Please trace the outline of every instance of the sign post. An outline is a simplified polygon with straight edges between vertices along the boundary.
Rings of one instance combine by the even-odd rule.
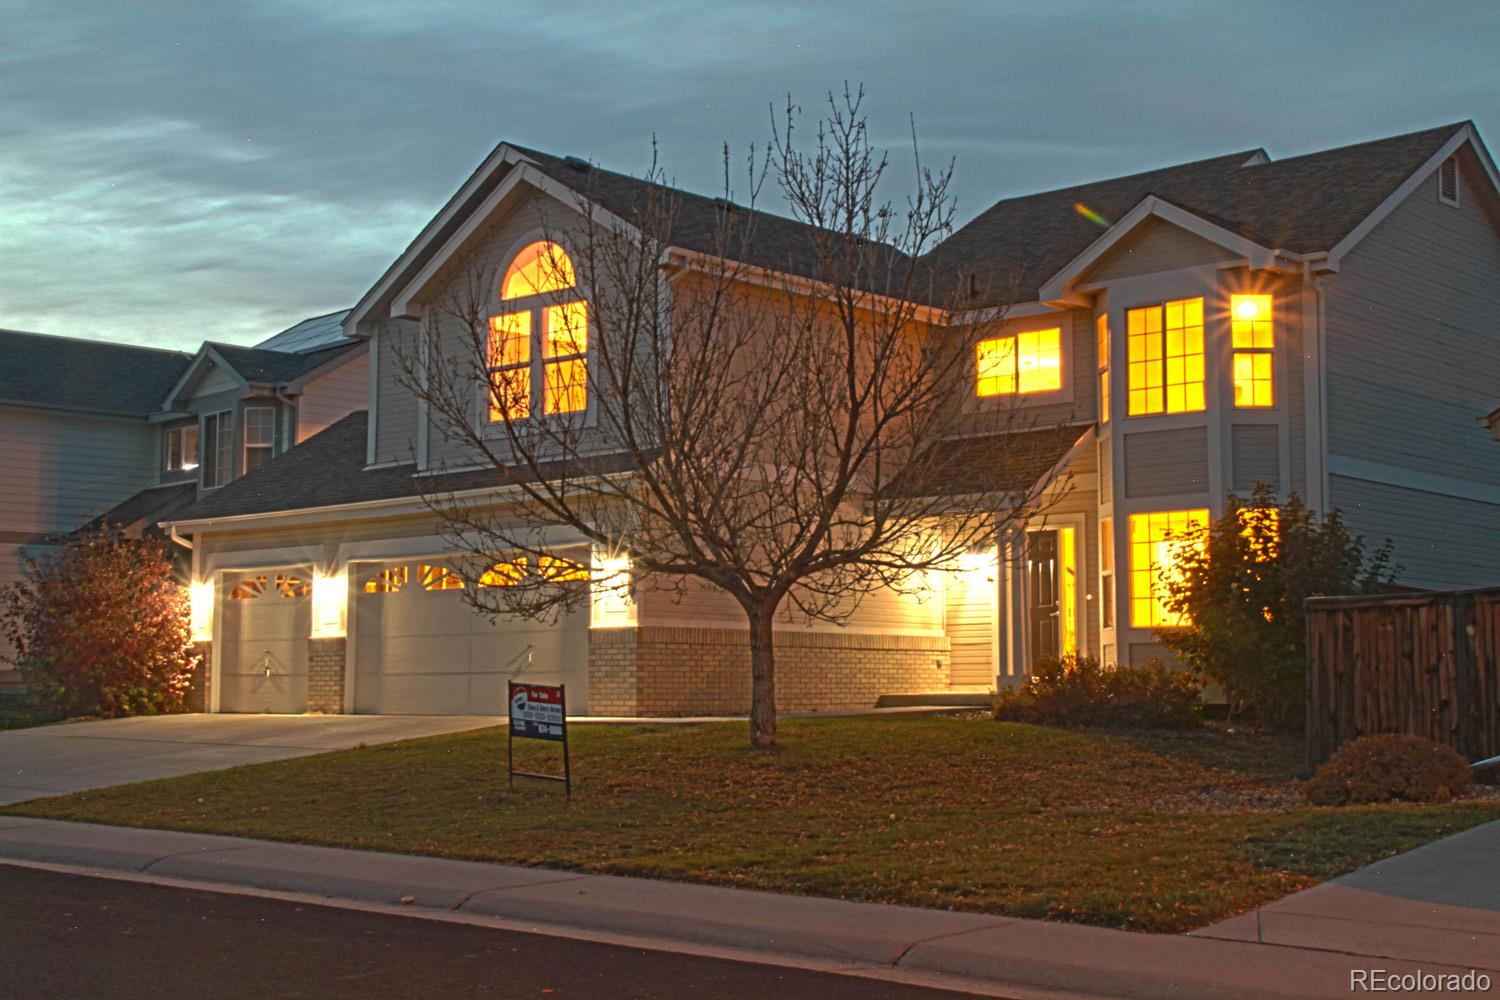
[[[563,782],[567,798],[571,799],[571,775],[565,704],[565,685],[551,686],[510,682],[508,686],[509,721],[508,732],[508,784],[513,790],[515,776]],[[516,737],[558,742],[562,744],[564,771],[562,776],[520,771],[514,769],[513,748]]]

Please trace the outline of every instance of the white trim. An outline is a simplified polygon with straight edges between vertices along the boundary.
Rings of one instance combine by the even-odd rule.
[[[358,332],[359,323],[364,320],[373,304],[389,292],[399,278],[425,252],[437,233],[455,217],[463,205],[503,166],[531,162],[513,147],[500,142],[464,184],[423,228],[409,246],[352,308],[341,324],[346,337],[364,339]]]
[[[177,397],[197,375],[205,360],[217,365],[227,373],[240,387],[241,391],[249,391],[250,384],[211,344],[205,343],[168,393],[161,405],[161,410],[169,410],[177,402]]]
[[[376,464],[377,454],[377,419],[379,395],[379,351],[380,331],[370,337],[370,351],[368,369],[367,404],[366,467],[384,467]]]
[[[1442,496],[1500,505],[1500,485],[1490,484],[1426,473],[1406,468],[1337,455],[1329,455],[1327,461],[1328,474]]]
[[[636,227],[594,203],[577,191],[559,183],[528,164],[523,163],[513,171],[469,216],[432,256],[414,278],[405,285],[392,301],[389,315],[401,319],[418,319],[421,315],[414,302],[438,277],[446,265],[489,220],[509,194],[521,183],[525,183],[558,201],[566,208],[623,232],[639,235]]]
[[[947,324],[957,326],[991,322],[997,319],[1008,320],[1047,315],[1056,315],[1069,312],[1078,306],[1072,305],[1062,305],[1038,301],[1011,304],[981,309],[952,311],[943,318]]]
[[[1268,248],[1154,195],[1149,195],[1049,279],[1039,290],[1039,301],[1060,305],[1077,305],[1079,301],[1072,295],[1074,283],[1094,264],[1149,218],[1156,217],[1231,251],[1245,260],[1233,263],[1249,266],[1253,270],[1286,270],[1290,262],[1300,258],[1282,249]]]
[[[1479,141],[1471,124],[1467,123],[1357,226],[1329,251],[1324,269],[1338,271],[1342,258],[1348,253],[1415,190],[1419,187],[1434,170],[1466,144],[1470,145],[1494,191],[1500,192],[1500,174]]]

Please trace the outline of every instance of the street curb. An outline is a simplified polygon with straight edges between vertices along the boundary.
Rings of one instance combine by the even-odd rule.
[[[200,889],[294,894],[314,903],[382,908],[408,915],[498,922],[512,928],[569,937],[629,939],[636,947],[700,954],[704,948],[748,961],[865,975],[925,976],[950,988],[1010,996],[1106,996],[1148,1000],[1231,1000],[1278,997],[1319,998],[1347,992],[1351,967],[1369,967],[1369,957],[1213,937],[1149,935],[1068,924],[643,879],[301,845],[221,836],[12,817],[0,824],[0,862],[64,867],[76,872],[179,882]],[[1379,959],[1379,968],[1416,972],[1417,963]],[[1424,972],[1468,971],[1422,962]]]

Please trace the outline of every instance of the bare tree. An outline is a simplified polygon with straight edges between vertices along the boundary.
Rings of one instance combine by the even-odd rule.
[[[546,365],[538,386],[521,332],[495,296],[501,260],[470,258],[426,308],[419,348],[398,353],[403,380],[425,404],[435,432],[500,476],[504,502],[431,487],[426,497],[467,576],[490,572],[503,553],[507,586],[465,589],[466,599],[486,613],[548,618],[586,599],[590,586],[680,587],[691,578],[717,587],[738,602],[748,621],[752,683],[751,744],[774,746],[776,728],[774,636],[778,618],[844,622],[865,594],[887,586],[908,593],[976,547],[993,545],[1048,502],[1027,434],[1008,435],[1012,445],[967,449],[964,473],[983,486],[958,497],[948,438],[972,426],[974,345],[1003,319],[998,309],[972,309],[972,278],[933,273],[921,256],[952,229],[951,168],[923,169],[903,206],[881,199],[888,159],[872,147],[858,93],[845,88],[805,151],[796,141],[799,112],[790,102],[766,152],[748,157],[748,193],[734,205],[729,154],[725,154],[725,197],[711,201],[674,190],[655,163],[623,211],[582,189],[573,210],[549,219],[547,241],[567,247],[568,260],[544,252],[529,278],[547,301],[545,354],[583,359]],[[559,545],[558,528],[600,550],[629,557],[629,579],[593,574]],[[767,178],[777,184],[793,219],[766,215],[754,207]],[[1013,408],[991,416],[990,430],[1023,430]]]

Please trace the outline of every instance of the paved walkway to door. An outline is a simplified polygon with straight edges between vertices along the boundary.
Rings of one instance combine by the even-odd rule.
[[[480,716],[350,716],[198,714],[131,718],[55,725],[0,732],[0,805],[40,797],[351,748],[363,744],[378,744],[502,724],[503,718]]]

